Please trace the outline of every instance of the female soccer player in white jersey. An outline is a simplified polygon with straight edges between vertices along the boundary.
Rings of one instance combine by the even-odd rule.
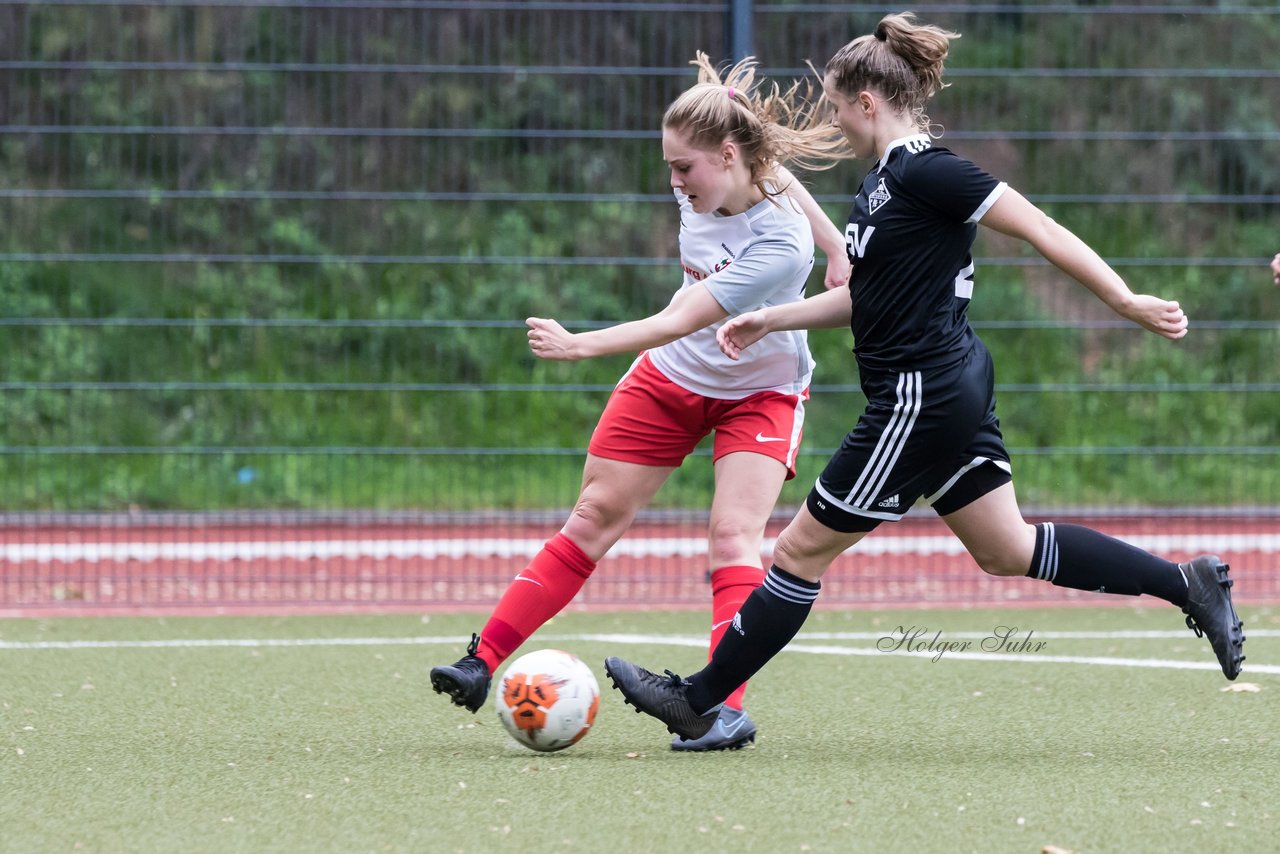
[[[876,30],[842,47],[827,65],[823,88],[854,156],[874,163],[861,183],[845,233],[853,269],[850,286],[795,303],[744,313],[721,326],[718,337],[726,355],[740,357],[786,330],[850,326],[867,407],[826,467],[798,514],[779,537],[765,583],[746,600],[733,627],[715,648],[709,666],[688,679],[658,676],[621,659],[608,658],[605,669],[630,702],[664,721],[675,734],[694,739],[707,730],[727,692],[756,672],[797,633],[818,594],[820,578],[833,560],[884,521],[898,520],[921,496],[930,503],[982,568],[995,576],[1027,575],[1059,586],[1123,595],[1151,594],[1182,608],[1192,629],[1207,636],[1226,678],[1235,679],[1241,668],[1244,634],[1231,602],[1229,571],[1216,556],[1201,556],[1181,566],[1079,525],[1027,522],[1021,516],[995,411],[992,359],[965,318],[975,279],[971,250],[978,223],[1023,240],[1124,318],[1170,340],[1185,336],[1188,321],[1178,303],[1133,292],[1094,251],[1016,192],[970,162],[933,143],[923,107],[939,89],[951,33],[916,23],[911,15],[889,15]]]
[[[816,241],[828,255],[827,287],[845,286],[850,269],[840,231],[782,165],[838,157],[843,147],[840,135],[794,87],[786,92],[754,86],[754,62],[740,62],[721,79],[704,54],[698,53],[699,82],[670,105],[663,118],[662,149],[680,211],[679,247],[684,283],[659,314],[597,331],[571,335],[554,319],[528,318],[529,347],[542,359],[572,360],[625,352],[641,354],[613,391],[590,441],[580,496],[566,524],[515,578],[461,661],[431,670],[432,687],[474,712],[485,702],[494,670],[539,627],[565,607],[654,494],[702,438],[714,432],[715,488],[708,531],[712,595],[712,647],[745,599],[762,582],[761,545],[765,525],[785,480],[793,476],[813,364],[803,330],[774,335],[741,359],[726,358],[717,345],[716,328],[728,317],[759,308],[802,302]],[[716,729],[695,740],[674,740],[673,750],[710,750],[740,747],[755,739],[756,727],[742,709],[742,686],[733,686]]]

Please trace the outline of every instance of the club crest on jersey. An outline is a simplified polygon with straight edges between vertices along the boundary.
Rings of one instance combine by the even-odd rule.
[[[869,205],[869,213],[874,214],[886,203],[891,200],[891,195],[886,187],[885,181],[882,177],[877,187],[868,195]]]

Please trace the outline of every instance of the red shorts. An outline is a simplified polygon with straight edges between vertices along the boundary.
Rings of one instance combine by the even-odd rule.
[[[708,398],[685,389],[668,379],[643,355],[613,391],[592,436],[588,450],[597,457],[652,466],[679,466],[705,436],[714,432],[713,460],[734,452],[748,451],[776,459],[787,468],[787,480],[795,476],[795,460],[801,439],[807,388],[800,396],[768,391],[735,400]]]

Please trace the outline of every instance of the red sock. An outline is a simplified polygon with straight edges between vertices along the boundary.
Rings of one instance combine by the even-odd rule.
[[[742,605],[753,591],[762,584],[764,576],[763,569],[751,566],[728,566],[713,570],[711,579],[713,596],[713,610],[710,649],[714,649],[732,622]],[[742,710],[746,686],[744,682],[725,701],[731,708]]]
[[[489,667],[491,674],[536,630],[562,610],[575,596],[597,565],[570,538],[558,532],[515,578],[504,593],[483,629],[477,654]]]

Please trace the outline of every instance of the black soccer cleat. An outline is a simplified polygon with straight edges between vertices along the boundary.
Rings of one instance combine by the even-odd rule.
[[[745,711],[723,706],[715,723],[703,737],[695,739],[676,738],[672,740],[671,749],[678,752],[705,752],[725,750],[736,750],[746,747],[756,741],[757,727]]]
[[[723,703],[700,714],[692,709],[687,698],[689,683],[670,671],[661,676],[616,657],[610,657],[605,660],[605,671],[616,689],[622,692],[625,702],[635,707],[637,712],[644,712],[663,722],[671,733],[686,739],[699,739],[711,730],[717,719]]]
[[[1188,599],[1182,611],[1187,615],[1186,624],[1199,637],[1207,637],[1227,679],[1234,680],[1239,674],[1244,660],[1243,645],[1246,639],[1241,621],[1234,610],[1230,590],[1234,581],[1228,577],[1229,567],[1214,555],[1202,555],[1187,563],[1179,565],[1188,582]]]
[[[454,704],[466,708],[474,714],[485,704],[492,680],[488,665],[475,654],[478,648],[479,636],[474,634],[468,648],[468,654],[452,665],[445,665],[432,668],[430,672],[430,680],[435,692],[449,694]]]

